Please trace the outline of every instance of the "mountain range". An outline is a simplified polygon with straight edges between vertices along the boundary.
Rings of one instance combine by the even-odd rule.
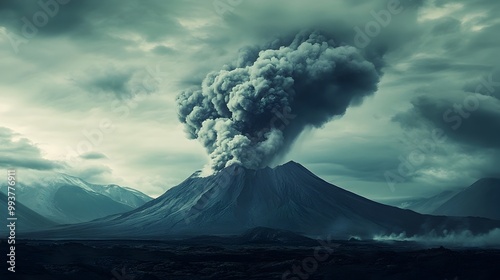
[[[114,214],[130,211],[153,199],[148,196],[134,189],[122,187],[113,184],[105,185],[91,184],[79,178],[59,173],[54,173],[50,175],[30,183],[18,182],[15,193],[17,202],[21,202],[26,207],[47,219],[60,224],[74,224],[88,221]],[[0,192],[7,193],[7,184],[0,187]]]
[[[40,215],[27,207],[23,204],[18,201],[15,201],[15,213],[17,218],[16,225],[16,229],[23,231],[38,230],[51,227],[58,224]],[[7,218],[9,218],[9,211],[7,211],[8,201],[7,195],[1,192],[0,193],[0,207],[3,211],[0,211],[0,217],[3,221],[7,221]],[[0,233],[7,232],[7,227],[1,227]]]
[[[491,219],[500,220],[500,178],[485,178],[476,182],[469,187],[453,196],[438,207],[432,212],[432,214],[454,216],[460,216],[483,217]]]
[[[412,210],[419,213],[426,214],[467,217],[482,217],[491,219],[500,220],[500,204],[497,202],[500,201],[500,178],[484,178],[477,181],[468,187],[464,188],[457,188],[441,192],[436,195],[430,197],[417,199],[405,199],[388,202],[390,204],[402,208]]]
[[[230,166],[210,176],[202,177],[200,172],[196,172],[179,185],[169,190],[161,196],[131,211],[76,225],[60,226],[52,230],[36,233],[37,237],[66,238],[166,238],[176,236],[223,235],[235,235],[244,233],[253,228],[263,227],[284,230],[308,236],[323,236],[327,235],[342,239],[354,236],[361,238],[371,238],[375,235],[392,234],[422,235],[431,233],[439,235],[454,232],[486,233],[495,228],[500,228],[500,222],[482,218],[465,218],[425,215],[372,201],[324,181],[296,162],[290,162],[277,167],[254,170],[235,165]]]

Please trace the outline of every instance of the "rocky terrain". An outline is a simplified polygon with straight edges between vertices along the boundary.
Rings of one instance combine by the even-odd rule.
[[[52,280],[64,279],[121,280],[162,279],[168,280],[193,279],[257,279],[261,280],[268,279],[394,279],[495,279],[500,273],[500,250],[486,249],[449,249],[438,246],[424,247],[414,243],[382,243],[355,241],[316,241],[301,245],[275,242],[244,244],[242,240],[232,239],[214,239],[210,242],[210,236],[204,238],[179,241],[21,241],[17,246],[16,278],[9,278],[13,275],[4,269],[0,273],[1,279]],[[2,252],[7,250],[7,244],[3,242],[0,246]],[[1,261],[5,261],[4,253]]]

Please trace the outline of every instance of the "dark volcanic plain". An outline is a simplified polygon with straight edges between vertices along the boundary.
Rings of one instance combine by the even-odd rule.
[[[5,267],[0,273],[1,279],[52,280],[63,279],[107,280],[176,279],[294,279],[450,279],[496,279],[500,273],[500,250],[468,249],[449,249],[438,246],[426,247],[411,242],[383,243],[378,242],[348,241],[320,242],[313,240],[297,240],[287,243],[255,241],[243,244],[237,240],[226,240],[222,238],[202,237],[193,239],[178,241],[40,241],[29,240],[19,241],[16,248],[16,274],[8,272],[5,266],[5,253],[2,258]],[[324,261],[318,260],[315,268],[314,262],[306,264],[310,274],[303,267],[303,261],[307,258],[314,259],[315,251],[322,257],[327,256]],[[285,271],[292,270],[294,266],[301,267],[302,278],[293,274],[283,277]],[[7,252],[7,243],[0,244],[1,252]]]

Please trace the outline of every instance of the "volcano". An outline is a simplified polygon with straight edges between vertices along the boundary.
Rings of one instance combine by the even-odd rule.
[[[465,218],[423,215],[415,212],[381,204],[362,197],[331,184],[319,178],[298,163],[290,162],[277,167],[254,170],[235,165],[226,168],[211,176],[202,177],[198,171],[176,187],[170,189],[161,196],[132,211],[77,225],[63,226],[50,231],[38,234],[53,238],[89,238],[166,238],[170,236],[229,235],[241,234],[253,228],[263,227],[289,231],[308,236],[332,236],[338,238],[348,238],[352,236],[367,238],[380,234],[404,233],[411,235],[434,233],[469,231],[473,233],[484,233],[500,226],[500,222],[482,218]]]

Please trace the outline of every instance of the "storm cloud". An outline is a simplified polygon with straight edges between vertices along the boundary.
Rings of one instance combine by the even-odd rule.
[[[276,158],[286,153],[295,140],[306,127],[320,127],[334,117],[343,115],[349,106],[360,104],[364,97],[375,93],[380,77],[380,72],[375,63],[364,57],[362,52],[351,46],[338,46],[333,38],[329,38],[319,32],[301,32],[288,44],[284,46],[283,41],[276,41],[258,52],[251,48],[243,50],[234,65],[226,66],[222,70],[209,73],[199,87],[182,92],[177,98],[179,118],[184,123],[190,138],[199,140],[210,154],[212,170],[219,170],[232,164],[237,163],[249,168],[259,168],[268,165]]]
[[[57,162],[48,160],[43,157],[39,148],[28,139],[18,137],[21,136],[8,128],[0,127],[0,154],[2,155],[0,158],[0,168],[22,168],[36,170],[53,170],[62,168],[62,164]]]

